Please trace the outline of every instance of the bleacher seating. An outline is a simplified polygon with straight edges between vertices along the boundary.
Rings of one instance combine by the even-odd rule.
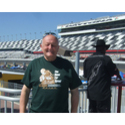
[[[125,35],[125,31],[119,32],[121,31],[117,31],[112,32],[106,33],[108,32],[101,33],[103,32],[98,33],[88,34],[86,36],[86,34],[78,36],[73,36],[61,38],[59,40],[59,45],[66,47],[71,50],[93,50],[94,48],[90,46],[98,39],[105,39],[107,44],[111,44],[111,47],[108,49],[125,49],[125,44],[124,46],[125,39],[124,41]]]
[[[91,50],[95,49],[90,45],[94,44],[97,39],[105,39],[106,43],[107,44],[111,44],[109,50],[117,49],[117,50],[121,49],[125,49],[125,30],[122,31],[102,32],[87,34],[82,34],[70,36],[64,36],[60,38],[59,39],[59,45],[63,47],[67,47],[68,49],[73,51],[76,50]],[[34,40],[24,40],[14,41],[0,42],[0,50],[5,49],[23,49],[25,51],[32,52],[37,51],[41,51],[40,44],[42,41],[42,39],[38,39]],[[8,55],[5,51],[4,53],[0,53],[0,57],[2,58],[7,57],[14,57],[12,56],[19,58],[24,58],[24,52],[23,55],[20,51],[20,54],[16,52],[14,56],[13,54],[10,51]],[[18,54],[18,56],[16,56],[16,54]]]

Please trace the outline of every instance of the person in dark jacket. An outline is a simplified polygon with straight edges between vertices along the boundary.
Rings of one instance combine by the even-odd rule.
[[[105,55],[106,51],[110,46],[111,45],[106,45],[104,40],[97,40],[96,45],[91,45],[94,47],[96,47],[96,52],[92,55],[85,59],[84,63],[83,64],[84,73],[84,77],[87,78],[88,88],[87,94],[89,101],[89,112],[97,113],[98,112],[103,113],[105,112],[110,113],[111,101],[111,88],[110,90],[111,84],[111,77],[114,75],[118,76],[117,77],[117,79],[121,80],[121,76],[119,75],[119,71],[115,64],[114,64],[109,56]]]

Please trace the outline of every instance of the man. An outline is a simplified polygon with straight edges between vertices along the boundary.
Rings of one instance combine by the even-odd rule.
[[[27,103],[28,101],[30,90],[32,87],[32,100],[31,105],[30,112],[56,112],[69,112],[68,109],[68,91],[70,87],[71,93],[71,112],[73,113],[77,112],[78,103],[79,97],[78,91],[78,87],[82,84],[72,65],[68,60],[58,57],[57,58],[57,53],[59,48],[58,41],[57,37],[53,34],[51,33],[47,33],[43,38],[41,46],[41,48],[44,54],[44,56],[36,59],[31,62],[28,67],[23,78],[22,83],[24,83],[24,85],[22,89],[20,100],[20,113],[25,112]]]
[[[88,84],[88,89],[89,107],[89,112],[105,112],[109,113],[110,112],[111,98],[111,89],[110,91],[111,83],[111,75],[112,77],[115,73],[117,75],[117,79],[118,77],[120,81],[121,79],[121,78],[119,74],[119,71],[116,66],[112,61],[110,57],[106,55],[105,54],[106,50],[110,47],[110,45],[106,45],[104,40],[97,40],[97,44],[92,46],[96,47],[96,52],[92,55],[85,59],[83,66],[84,70],[84,77],[87,78]]]

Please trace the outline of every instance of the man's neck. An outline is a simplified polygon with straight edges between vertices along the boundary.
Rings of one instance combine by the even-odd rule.
[[[55,58],[48,58],[44,56],[45,60],[50,61],[48,62],[52,62],[56,60],[56,56]]]
[[[105,52],[100,51],[96,51],[97,53],[101,53],[101,54],[105,55]]]

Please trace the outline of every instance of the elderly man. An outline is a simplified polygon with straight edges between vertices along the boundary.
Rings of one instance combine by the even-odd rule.
[[[42,112],[40,113],[49,112],[47,113],[54,112],[52,113],[64,112],[68,113],[68,91],[70,87],[71,93],[71,112],[73,113],[77,112],[78,103],[79,97],[78,91],[78,87],[82,84],[72,65],[68,60],[61,58],[57,56],[58,48],[59,50],[58,40],[54,33],[46,33],[42,41],[41,48],[44,54],[44,56],[36,59],[31,62],[28,67],[22,80],[22,83],[24,83],[24,85],[22,89],[20,100],[20,113],[25,112],[30,90],[32,87],[32,100],[31,105],[30,112],[37,112],[35,113]]]
[[[111,89],[110,91],[111,83],[111,75],[112,77],[115,73],[120,80],[121,80],[121,78],[119,74],[119,71],[116,66],[112,61],[110,57],[106,55],[105,54],[106,50],[110,47],[110,45],[106,45],[104,40],[98,40],[95,46],[94,44],[93,46],[96,47],[96,52],[92,55],[85,59],[83,66],[84,70],[84,77],[87,78],[88,84],[88,89],[89,107],[89,112],[110,112],[111,98]]]

